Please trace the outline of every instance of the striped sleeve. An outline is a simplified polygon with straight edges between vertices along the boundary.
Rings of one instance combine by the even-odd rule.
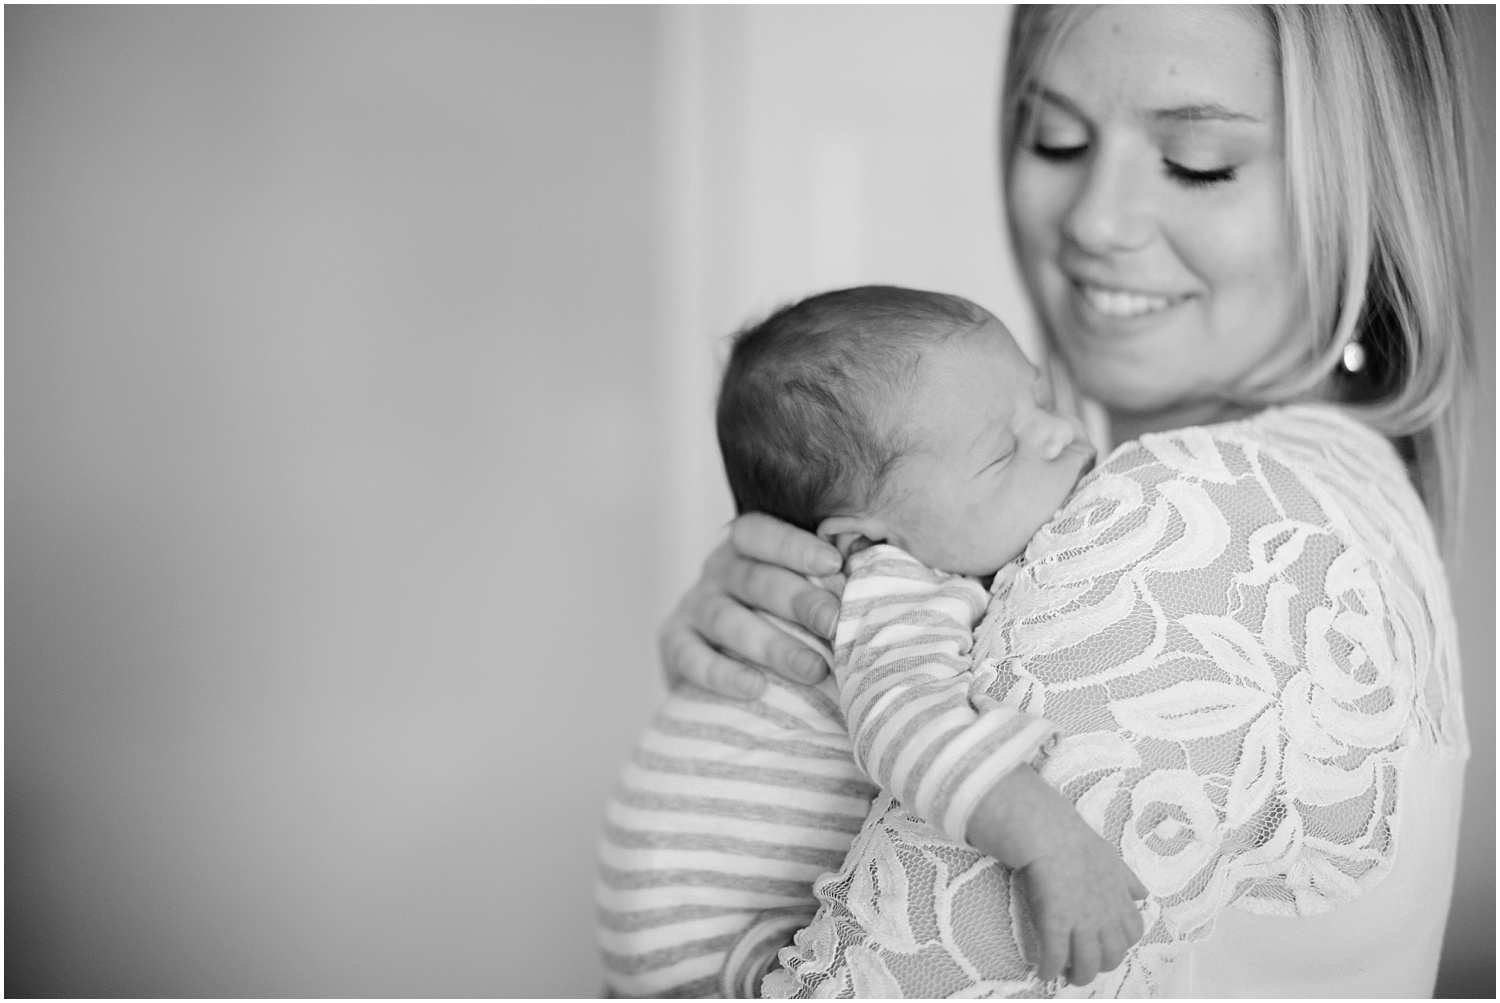
[[[642,736],[606,809],[597,886],[598,932],[610,993],[620,996],[671,997],[753,996],[777,952],[816,911],[811,885],[823,872],[838,869],[866,814],[876,787],[856,769],[831,678],[820,688],[771,681],[763,697],[750,702],[722,698],[689,685],[676,689]]]
[[[835,642],[834,668],[858,766],[912,811],[962,844],[970,817],[985,794],[1015,766],[1029,761],[1058,735],[1051,723],[995,701],[976,682],[970,659],[974,629],[984,614],[988,593],[974,580],[931,570],[895,547],[880,545],[853,555]]]

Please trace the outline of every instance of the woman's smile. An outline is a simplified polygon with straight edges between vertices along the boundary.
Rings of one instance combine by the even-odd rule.
[[[1304,352],[1303,314],[1285,199],[1278,69],[1271,40],[1259,16],[1235,9],[1100,7],[1080,17],[1040,76],[1026,112],[1026,131],[1010,167],[1007,194],[1019,260],[1055,347],[1066,360],[1081,390],[1105,406],[1122,435],[1201,422],[1232,414],[1235,400],[1265,376],[1292,367]]]
[[[1116,320],[1127,320],[1161,313],[1185,302],[1189,297],[1185,295],[1162,295],[1122,288],[1106,286],[1075,280],[1074,286],[1084,304],[1094,312],[1107,319]]]

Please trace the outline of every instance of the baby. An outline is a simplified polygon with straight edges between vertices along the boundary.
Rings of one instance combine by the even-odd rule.
[[[823,536],[839,548],[861,588],[847,590],[833,657],[835,679],[812,688],[774,681],[757,701],[732,702],[684,685],[673,694],[643,737],[612,801],[601,846],[600,937],[613,994],[754,996],[780,949],[813,912],[812,881],[839,867],[876,791],[861,768],[882,764],[905,808],[946,835],[1018,870],[1036,937],[1031,957],[1042,979],[1067,971],[1087,982],[1111,947],[1123,950],[1142,933],[1133,900],[1146,894],[1117,855],[1029,765],[1056,736],[1051,724],[988,699],[977,685],[965,696],[926,681],[935,664],[951,675],[968,672],[968,638],[933,638],[932,657],[913,669],[910,636],[900,638],[901,658],[882,658],[896,640],[868,627],[870,605],[897,602],[910,562],[886,562],[896,573],[881,577],[883,555],[900,548],[935,571],[925,588],[952,579],[951,602],[965,604],[970,625],[983,614],[983,594],[959,575],[987,578],[1016,558],[1067,498],[1094,458],[1080,423],[1055,411],[1046,382],[994,316],[962,298],[890,287],[863,287],[818,295],[784,309],[737,336],[721,389],[717,432],[738,510],[765,512]],[[985,763],[954,790],[943,782],[942,766],[958,761]],[[848,736],[853,732],[876,737],[853,748]]]

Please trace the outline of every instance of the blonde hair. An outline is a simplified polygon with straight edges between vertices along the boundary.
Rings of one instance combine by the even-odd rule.
[[[1455,524],[1463,469],[1462,431],[1468,408],[1474,359],[1469,263],[1472,245],[1469,223],[1476,153],[1464,58],[1453,14],[1443,6],[1371,5],[1269,5],[1261,8],[1279,63],[1284,113],[1286,187],[1290,228],[1312,319],[1302,366],[1268,383],[1240,393],[1239,400],[1263,405],[1327,395],[1396,443],[1437,526],[1448,536]],[[1020,143],[1031,85],[1085,9],[1018,6],[1011,34],[1002,106],[1001,163],[1006,172]],[[1338,369],[1345,345],[1357,337],[1369,361],[1353,376]]]

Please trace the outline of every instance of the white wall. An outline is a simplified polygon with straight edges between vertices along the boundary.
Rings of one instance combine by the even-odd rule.
[[[629,8],[9,7],[6,12],[6,388],[7,394],[6,955],[9,996],[592,996],[602,983],[592,943],[593,850],[602,802],[652,696],[657,472],[651,332],[652,25],[648,11]]]

